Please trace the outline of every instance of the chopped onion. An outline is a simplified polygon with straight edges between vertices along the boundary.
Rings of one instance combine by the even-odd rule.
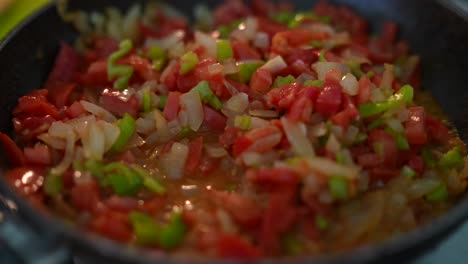
[[[274,161],[278,159],[278,155],[275,151],[271,151],[266,153],[261,153],[253,152],[247,151],[249,152],[244,152],[240,157],[243,163],[248,166],[258,166],[266,164],[270,164],[274,162]]]
[[[109,151],[117,139],[120,134],[120,130],[119,127],[111,123],[106,122],[102,120],[98,120],[100,121],[97,121],[98,126],[101,128],[104,134],[105,138],[105,146],[104,148],[105,152]]]
[[[351,125],[350,127],[349,125],[347,132],[346,130],[345,139],[347,143],[351,143],[355,141],[356,138],[359,133],[359,128],[355,126]]]
[[[195,31],[195,41],[204,48],[209,57],[216,58],[217,56],[217,47],[216,40],[211,36],[207,34],[203,33],[199,31]]]
[[[182,178],[183,176],[185,165],[187,158],[188,158],[189,150],[188,146],[178,142],[175,142],[172,146],[169,152],[162,156],[161,160],[162,164],[161,164],[168,178],[174,180]]]
[[[266,49],[269,47],[270,43],[269,36],[267,33],[263,32],[257,32],[257,34],[255,35],[253,43],[255,47],[262,49]]]
[[[161,143],[166,141],[171,138],[171,135],[167,121],[159,110],[154,110],[153,113],[156,125],[156,130],[157,142]]]
[[[280,115],[279,114],[277,111],[273,110],[250,110],[249,113],[252,116],[260,117],[265,118],[276,118]]]
[[[331,134],[328,139],[325,147],[326,149],[327,150],[332,153],[336,153],[341,150],[341,145],[337,139],[334,135],[335,134]]]
[[[320,137],[326,135],[328,131],[328,128],[325,122],[321,122],[317,124],[310,128],[310,132],[308,133],[314,137]]]
[[[359,175],[359,168],[352,166],[347,166],[341,165],[327,158],[319,157],[310,157],[305,159],[306,163],[312,170],[324,175],[331,176],[340,176],[345,177],[351,179],[356,179]]]
[[[171,135],[176,135],[182,130],[182,126],[177,118],[167,123],[168,128]]]
[[[148,113],[141,117],[136,120],[136,131],[139,133],[144,134],[148,134],[155,130],[155,121],[152,113]]]
[[[237,93],[237,94],[233,96],[223,104],[223,111],[224,109],[231,113],[236,114],[240,114],[244,112],[247,108],[249,104],[248,97],[248,95],[244,93]]]
[[[382,102],[386,100],[387,99],[384,93],[381,88],[375,88],[377,89],[373,89],[371,93],[371,99],[370,97],[371,102],[376,103]]]
[[[270,123],[270,122],[261,118],[257,117],[251,117],[251,120],[250,129],[260,128],[268,126]]]
[[[87,159],[98,160],[102,160],[105,149],[105,137],[102,129],[98,126],[96,122],[93,122],[88,125],[86,130],[81,139],[83,147],[84,155]]]
[[[179,111],[178,116],[179,125],[182,127],[184,127],[188,125],[188,115],[186,110],[183,109]]]
[[[234,30],[231,34],[232,37],[239,40],[244,41],[249,41],[254,39],[257,31],[258,26],[257,19],[254,17],[248,17],[243,23],[239,24],[238,28]]]
[[[199,92],[189,92],[180,96],[180,100],[181,108],[186,112],[188,120],[188,124],[190,128],[194,131],[198,131],[203,122],[204,118],[204,112]]]
[[[182,41],[183,40],[185,36],[185,32],[182,30],[177,30],[175,31],[164,38],[155,40],[157,39],[148,38],[143,46],[148,47],[155,45],[164,50],[169,50],[178,43]]]
[[[106,121],[109,122],[114,122],[117,120],[115,116],[105,109],[95,104],[82,100],[80,102],[84,109],[97,117],[101,118]]]
[[[438,179],[428,178],[425,178],[421,179],[416,179],[409,187],[406,191],[407,195],[412,199],[421,197],[431,192],[440,185],[440,180]]]
[[[394,75],[394,66],[389,64],[384,64],[385,70],[383,74],[381,83],[380,84],[380,88],[391,88],[393,87]]]
[[[177,65],[177,61],[175,60],[171,60],[167,66],[165,68],[161,74],[160,80],[163,84],[164,83],[166,79],[173,70],[173,68]],[[164,86],[165,90],[167,91],[167,87]],[[165,94],[164,92],[163,94]]]
[[[398,119],[388,119],[390,120],[386,120],[386,122],[385,122],[390,129],[397,133],[404,133],[405,129],[402,124]]]
[[[68,121],[67,120],[67,124],[71,125],[79,137],[82,137],[87,128],[88,124],[96,122],[96,119],[94,115],[89,115],[79,118],[72,119]]]
[[[185,54],[186,50],[185,51],[185,46],[183,42],[178,42],[171,47],[168,52],[168,56],[171,58],[175,58],[175,59],[179,58]]]
[[[208,66],[208,71],[211,76],[219,75],[224,73],[224,68],[223,64],[219,63],[215,63]]]
[[[308,139],[303,131],[304,124],[299,122],[295,123],[290,122],[286,117],[282,117],[281,120],[283,127],[289,142],[290,142],[293,149],[296,154],[302,156],[314,156],[315,154],[313,147],[311,143]]]
[[[60,163],[55,167],[51,169],[51,173],[56,175],[60,175],[64,173],[68,169],[71,164],[73,160],[75,145],[76,137],[75,133],[70,125],[65,124],[61,122],[56,122],[52,124],[51,129],[55,123],[62,123],[57,128],[57,137],[65,138],[66,144],[64,157]],[[49,135],[51,131],[49,127]],[[53,127],[52,131],[55,129]]]
[[[66,148],[66,140],[62,138],[56,137],[54,137],[47,133],[40,134],[37,138],[45,143],[49,146],[53,148],[53,149],[57,149],[62,150]]]
[[[358,82],[356,78],[353,74],[349,73],[347,74],[346,74],[340,82],[341,86],[343,87],[343,91],[347,94],[351,96],[354,96],[358,94],[359,89]]]
[[[296,78],[297,82],[304,84],[306,81],[311,80],[316,80],[316,78],[314,76],[307,73],[303,73],[301,74]]]
[[[205,146],[207,153],[210,157],[216,158],[220,158],[228,155],[228,153],[225,148],[221,147],[223,146],[215,145],[209,145]]]
[[[355,49],[348,48],[343,51],[341,55],[343,59],[344,60],[348,62],[353,62],[359,64],[359,65],[364,64],[369,64],[371,63],[369,59],[362,54],[354,50]]]
[[[406,122],[409,118],[409,111],[405,108],[398,112],[398,118],[400,121],[401,122]]]
[[[239,70],[239,69],[235,61],[236,60],[231,59],[226,61],[222,64],[224,65],[223,69],[223,73],[226,75],[230,74],[234,74],[240,71]]]
[[[319,81],[320,80],[325,80],[326,75],[329,71],[334,70],[339,70],[342,74],[346,74],[349,73],[349,68],[345,65],[340,63],[332,62],[317,62],[313,64],[312,63],[312,67],[317,73]]]
[[[278,72],[288,67],[282,56],[278,55],[268,61],[262,66],[259,68],[267,70],[273,74]]]
[[[129,140],[125,147],[125,149],[130,149],[138,147],[140,147],[146,144],[146,141],[141,137],[137,134],[134,134]]]

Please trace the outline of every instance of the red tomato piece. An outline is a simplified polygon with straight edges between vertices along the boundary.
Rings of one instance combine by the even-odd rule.
[[[338,84],[329,82],[325,84],[317,99],[315,108],[317,112],[321,113],[325,115],[332,115],[338,111],[342,102],[341,86]]]
[[[216,111],[210,107],[206,106],[203,106],[204,110],[204,120],[203,125],[204,125],[216,132],[220,132],[224,131],[227,122],[227,118],[223,115],[217,111]]]
[[[423,145],[427,143],[426,124],[425,126],[426,118],[425,111],[423,107],[408,107],[409,113],[409,119],[405,123],[405,134],[409,143],[413,145]]]
[[[234,144],[236,140],[240,135],[241,133],[240,129],[239,129],[235,127],[227,126],[229,127],[226,127],[223,133],[219,137],[219,143],[227,147],[228,147]]]
[[[247,16],[250,12],[249,8],[245,5],[244,1],[240,0],[228,0],[222,4],[217,7],[214,11],[214,16],[216,24],[229,24],[234,22],[239,19]]]
[[[385,131],[381,129],[376,129],[369,132],[369,145],[374,146],[379,143],[382,147],[382,153],[378,153],[383,159],[383,163],[387,166],[391,167],[396,165],[398,158],[398,149],[394,137]]]
[[[80,56],[72,47],[65,43],[61,43],[61,47],[58,55],[55,61],[54,66],[44,87],[48,87],[53,85],[57,83],[69,82],[73,80],[80,66]]]
[[[256,171],[251,171],[254,173],[249,173],[247,178],[252,182],[259,185],[264,185],[269,184],[267,185],[288,186],[295,186],[298,182],[299,178],[296,172],[290,169],[286,168],[263,168]]]
[[[54,118],[59,118],[60,114],[55,106],[48,102],[46,97],[41,95],[35,96],[31,95],[27,95],[22,97],[18,100],[18,104],[13,111],[14,115],[24,114],[28,114],[30,116],[43,116],[50,115]]]
[[[68,107],[66,111],[66,115],[70,118],[76,118],[81,116],[82,115],[87,113],[79,101],[75,101],[73,104]]]
[[[260,251],[248,242],[240,237],[236,235],[231,235],[223,234],[218,238],[217,247],[217,254],[221,257],[225,258],[242,259],[258,259],[261,255]]]
[[[234,54],[235,59],[240,61],[249,60],[260,60],[261,58],[260,54],[248,44],[240,41],[235,41],[232,43],[232,47]]]
[[[237,223],[245,227],[255,227],[260,221],[262,216],[261,209],[256,202],[237,193],[232,192],[220,191],[212,191],[213,201],[219,206],[225,209],[233,218]]]
[[[102,103],[102,107],[114,114],[115,114],[121,117],[126,113],[130,114],[132,117],[136,118],[138,114],[138,110],[139,108],[137,99],[133,95],[127,100],[123,98],[120,91],[112,91],[108,89],[105,89],[101,96]]]
[[[244,136],[241,136],[236,139],[233,146],[233,153],[234,157],[238,157],[238,156],[249,148],[253,143],[254,142],[250,139]]]
[[[358,84],[359,86],[359,92],[356,98],[357,98],[357,104],[360,105],[369,102],[371,97],[372,92],[371,87],[372,84],[368,77],[365,75],[363,75],[360,79]]]
[[[1,132],[0,133],[0,143],[3,147],[4,152],[7,154],[7,158],[10,164],[16,167],[17,166],[21,166],[25,165],[25,158],[23,153],[21,150],[11,138],[7,135]]]
[[[267,70],[263,69],[257,69],[253,75],[250,81],[250,85],[251,89],[259,93],[265,93],[269,91],[273,82],[272,74]]]
[[[180,95],[182,95],[178,92],[170,92],[168,96],[168,97],[163,113],[166,120],[171,121],[177,118],[179,110],[180,110]]]
[[[412,168],[418,175],[422,175],[424,172],[425,166],[423,158],[420,156],[414,155],[409,159],[408,164],[408,166]]]
[[[190,141],[189,147],[189,151],[188,158],[185,165],[185,174],[188,175],[193,174],[196,170],[200,164],[203,150],[203,137],[199,137],[191,142]]]
[[[75,90],[77,86],[75,83],[55,83],[48,86],[49,93],[48,94],[48,98],[54,105],[60,109],[64,107],[64,106],[68,106],[70,101],[70,97]]]
[[[426,115],[425,126],[426,124],[428,134],[431,140],[436,142],[440,144],[447,144],[450,138],[449,130],[443,123],[429,115]]]
[[[52,158],[50,150],[48,146],[43,144],[37,144],[33,147],[28,147],[24,148],[24,155],[26,163],[30,165],[41,165],[45,166],[53,164],[52,163]]]
[[[129,241],[132,237],[132,232],[127,213],[120,213],[120,212],[108,210],[95,216],[92,221],[90,225],[91,229],[100,234],[104,236],[112,239],[118,241],[125,242]]]
[[[96,210],[99,202],[100,202],[99,187],[95,180],[91,180],[91,181],[86,183],[76,184],[71,190],[71,204],[76,208],[83,211],[87,211],[92,212]]]

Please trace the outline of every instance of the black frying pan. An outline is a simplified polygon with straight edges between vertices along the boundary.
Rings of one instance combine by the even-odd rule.
[[[468,55],[466,50],[468,42],[468,21],[463,19],[463,13],[456,14],[448,9],[451,1],[407,0],[337,0],[338,3],[349,5],[371,21],[374,30],[378,30],[380,23],[385,20],[394,20],[402,26],[402,38],[408,40],[414,51],[422,56],[423,74],[423,86],[431,91],[438,100],[465,142],[468,142],[468,107],[464,107],[468,100]],[[6,216],[6,221],[0,222],[0,235],[6,236],[10,248],[19,252],[20,258],[31,263],[62,263],[71,262],[72,255],[84,261],[78,263],[207,263],[208,259],[185,259],[131,249],[97,237],[83,234],[66,226],[58,220],[49,219],[36,212],[22,200],[16,196],[0,177],[0,206],[9,209],[12,214]],[[10,112],[16,104],[19,97],[32,89],[39,88],[50,70],[59,46],[60,41],[72,42],[76,35],[72,28],[60,19],[53,6],[49,5],[18,27],[0,46],[0,131],[10,132],[12,128]],[[409,260],[434,247],[460,225],[468,214],[468,198],[466,194],[455,207],[442,217],[410,233],[377,245],[365,246],[344,254],[316,257],[306,257],[284,260],[264,260],[265,263],[399,263]],[[73,8],[98,10],[111,4],[124,8],[134,2],[130,0],[71,0]],[[190,14],[195,1],[173,0],[169,3],[186,13]],[[314,1],[295,0],[298,8],[310,8]],[[18,236],[13,235],[18,229],[26,230],[27,239],[20,241]],[[0,176],[6,168],[4,157],[0,161]],[[212,5],[220,1],[206,0],[202,2]]]

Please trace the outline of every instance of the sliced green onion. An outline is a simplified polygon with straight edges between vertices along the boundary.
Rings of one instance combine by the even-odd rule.
[[[401,171],[401,175],[407,177],[412,178],[416,176],[416,172],[410,167],[408,166],[404,166]]]
[[[152,105],[151,94],[149,90],[147,90],[143,92],[142,99],[142,103],[144,112],[150,112],[152,108]]]
[[[183,75],[187,74],[189,72],[194,69],[199,61],[198,55],[192,51],[188,51],[190,52],[185,53],[181,58],[180,74]]]
[[[315,222],[318,229],[322,231],[323,231],[329,228],[329,224],[328,220],[324,217],[320,215],[317,215],[315,218]]]
[[[293,75],[290,75],[286,76],[277,76],[274,82],[273,87],[273,88],[277,88],[282,86],[285,85],[290,84],[296,82],[296,80]]]
[[[123,118],[118,121],[118,126],[120,130],[120,133],[117,139],[113,145],[111,149],[115,152],[119,152],[123,150],[125,146],[133,135],[135,131],[136,127],[136,122],[134,118],[126,112],[123,117]]]
[[[133,212],[129,214],[129,218],[133,228],[135,235],[137,239],[138,243],[146,245],[159,244],[159,236],[161,228],[154,220],[154,219],[147,215],[139,212]]]
[[[63,179],[61,175],[58,175],[50,173],[45,177],[44,186],[44,192],[48,195],[52,197],[54,197],[58,195],[62,192],[63,188]]]
[[[207,103],[215,109],[218,110],[222,108],[222,103],[216,95],[212,91],[208,82],[204,80],[197,84],[192,90],[198,91],[203,102]]]
[[[345,178],[343,177],[337,176],[333,176],[329,178],[328,183],[328,187],[331,194],[334,199],[339,200],[344,200],[348,198],[348,184]]]
[[[464,164],[464,159],[461,151],[459,147],[456,147],[450,150],[441,157],[438,164],[440,168],[445,169],[459,168],[460,167]]]
[[[251,126],[251,116],[247,115],[243,115],[241,116],[236,116],[234,124],[236,125],[234,126],[243,130],[249,130]]]
[[[360,115],[364,118],[373,116],[402,105],[411,103],[413,99],[414,92],[413,87],[409,85],[405,85],[395,94],[389,98],[386,102],[376,103],[369,103],[361,105],[359,108]]]
[[[187,230],[186,224],[184,223],[181,212],[175,212],[171,217],[170,222],[165,226],[161,230],[159,237],[159,245],[164,249],[171,249],[177,247],[183,240],[186,234]]]
[[[164,186],[156,179],[152,176],[151,176],[149,172],[139,166],[135,165],[130,166],[143,180],[143,185],[149,190],[157,194],[163,195],[162,194],[166,193],[166,190]]]
[[[233,58],[233,51],[231,43],[229,40],[221,40],[221,39],[217,41],[217,57],[219,61],[224,61]]]
[[[129,40],[125,40],[120,43],[120,49],[112,54],[109,59],[107,67],[108,73],[108,80],[112,80],[117,77],[119,78],[114,82],[114,87],[119,90],[123,90],[128,87],[128,83],[131,78],[133,74],[134,70],[131,66],[125,65],[116,65],[116,61],[128,54],[133,47],[133,43]]]
[[[426,200],[435,202],[447,200],[449,195],[448,192],[446,184],[442,183],[436,187],[432,192],[427,195],[426,196]]]
[[[304,82],[304,86],[312,86],[320,88],[323,88],[324,84],[324,81],[320,80],[308,80]]]
[[[163,95],[159,96],[159,103],[158,108],[162,110],[163,109],[164,109],[167,102],[168,96],[166,95]]]
[[[437,163],[436,159],[435,158],[431,152],[428,148],[424,148],[421,153],[422,156],[426,167],[431,169],[436,167]]]
[[[322,62],[327,62],[326,58],[325,57],[326,50],[324,49],[322,49],[319,54],[319,61]]]
[[[238,68],[238,72],[237,74],[229,75],[232,79],[242,83],[245,83],[249,82],[252,76],[257,69],[263,65],[263,63],[261,62],[238,62],[236,64]]]

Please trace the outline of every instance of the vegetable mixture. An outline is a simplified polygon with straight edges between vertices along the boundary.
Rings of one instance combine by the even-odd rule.
[[[0,139],[12,165],[4,178],[37,208],[70,220],[78,227],[113,240],[145,247],[151,250],[225,258],[248,258],[321,254],[351,249],[364,244],[377,242],[411,230],[444,213],[466,189],[468,173],[463,143],[443,120],[443,115],[429,95],[420,89],[420,59],[410,53],[407,43],[397,38],[398,26],[387,21],[378,35],[369,35],[368,22],[347,8],[321,2],[309,11],[297,12],[287,3],[274,4],[264,0],[254,0],[250,7],[240,0],[228,0],[213,10],[201,5],[194,9],[195,22],[193,28],[179,12],[163,4],[135,5],[125,13],[110,7],[103,13],[69,12],[64,4],[57,7],[64,19],[79,28],[80,36],[73,45],[62,43],[53,68],[43,88],[22,96],[13,112],[14,140],[0,132]]]

